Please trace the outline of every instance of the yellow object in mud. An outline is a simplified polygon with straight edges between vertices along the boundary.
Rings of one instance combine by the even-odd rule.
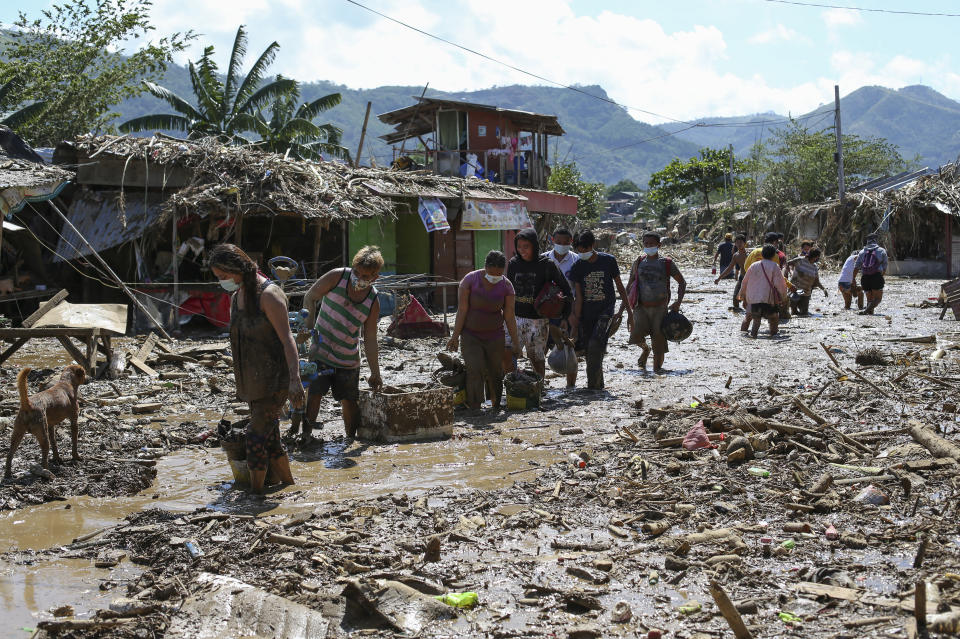
[[[515,397],[507,393],[506,398],[506,406],[508,410],[520,410],[520,411],[532,409],[537,407],[539,403],[538,398],[522,397]]]

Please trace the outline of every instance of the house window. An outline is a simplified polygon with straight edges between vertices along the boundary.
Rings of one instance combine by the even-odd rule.
[[[485,137],[487,133],[487,127],[484,125],[479,125],[477,129],[477,133],[478,137]]]

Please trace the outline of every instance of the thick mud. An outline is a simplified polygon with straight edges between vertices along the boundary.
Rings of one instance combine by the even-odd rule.
[[[152,361],[160,373],[187,373],[183,379],[151,380],[142,375],[84,386],[80,465],[54,468],[55,481],[38,480],[27,470],[39,452],[29,436],[15,457],[15,480],[0,487],[0,536],[0,614],[17,628],[33,628],[67,603],[79,619],[101,621],[82,629],[48,625],[49,636],[163,636],[182,599],[203,589],[192,580],[200,571],[228,575],[322,612],[331,622],[330,637],[361,633],[391,637],[405,626],[358,592],[377,580],[401,581],[424,593],[476,591],[479,605],[420,629],[420,636],[645,636],[653,628],[675,637],[729,636],[729,628],[708,590],[712,579],[735,601],[754,636],[903,636],[913,619],[915,583],[925,581],[929,616],[960,608],[960,535],[956,499],[960,484],[957,464],[939,462],[905,430],[913,419],[957,443],[960,372],[956,322],[938,320],[939,310],[918,307],[938,292],[939,282],[890,278],[881,312],[872,318],[841,309],[837,293],[813,299],[814,316],[790,320],[776,339],[741,337],[738,316],[728,310],[731,284],[714,285],[707,270],[685,269],[689,285],[684,311],[696,324],[693,336],[668,353],[664,376],[641,370],[623,329],[608,347],[605,391],[568,390],[552,375],[541,411],[458,416],[452,440],[417,444],[377,445],[345,440],[337,406],[325,402],[319,443],[290,450],[296,484],[257,501],[232,488],[230,468],[210,431],[222,416],[239,417],[222,351],[192,352],[191,361]],[[441,339],[384,343],[380,361],[387,384],[429,381]],[[2,409],[15,413],[14,373],[21,364],[56,372],[51,353],[20,352],[6,371]],[[675,441],[702,420],[708,433],[725,433],[719,449],[683,450]],[[111,614],[94,615],[119,596],[135,597],[147,607],[135,616]],[[747,442],[754,459],[729,462],[727,446],[738,438]],[[855,356],[877,347],[890,366],[860,366]],[[103,479],[138,472],[155,474],[144,486]],[[157,412],[135,416],[133,404],[161,403]],[[936,334],[937,344],[889,340]],[[581,470],[567,458],[572,452],[589,458]],[[116,461],[155,458],[156,466]],[[928,359],[937,347],[946,347],[943,360]],[[200,343],[171,345],[181,354]],[[814,486],[826,472],[832,476],[828,486]],[[109,400],[132,395],[137,399],[112,405]]]

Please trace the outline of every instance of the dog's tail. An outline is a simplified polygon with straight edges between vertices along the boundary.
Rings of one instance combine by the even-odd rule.
[[[27,378],[31,370],[29,367],[21,370],[17,377],[17,386],[20,398],[20,406],[22,410],[33,410],[28,397]]]

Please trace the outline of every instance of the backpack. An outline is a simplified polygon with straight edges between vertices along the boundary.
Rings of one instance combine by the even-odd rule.
[[[642,255],[635,261],[633,269],[633,281],[628,291],[628,303],[631,309],[636,307],[639,301],[639,297],[638,278],[636,272],[638,266],[640,262],[646,259],[646,255]],[[666,275],[668,280],[672,271],[672,259],[668,257],[665,260]]]
[[[861,264],[863,275],[872,275],[880,272],[880,262],[876,254],[876,248],[872,248],[870,249],[865,249],[865,254]]]

